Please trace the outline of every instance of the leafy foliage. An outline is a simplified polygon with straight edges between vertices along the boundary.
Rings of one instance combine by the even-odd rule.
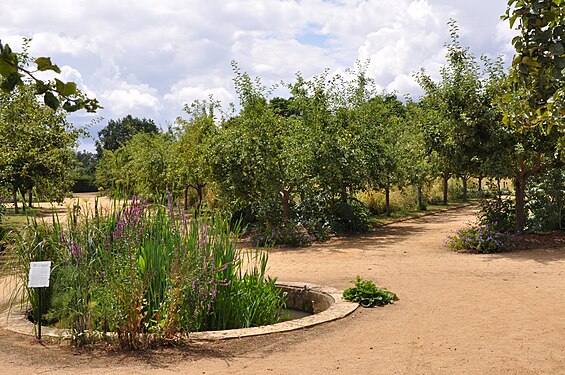
[[[60,108],[67,112],[73,112],[84,109],[88,112],[95,112],[102,107],[95,98],[88,98],[77,89],[76,83],[72,82],[64,82],[56,78],[52,81],[44,81],[36,77],[37,72],[51,71],[57,73],[61,73],[60,68],[56,64],[52,63],[50,57],[39,57],[32,60],[27,53],[27,50],[31,39],[24,39],[24,53],[17,53],[12,50],[9,45],[0,43],[0,88],[3,92],[8,94],[12,92],[17,88],[28,84],[32,85],[36,96],[42,96],[44,104],[53,110],[57,110]],[[26,80],[31,81],[31,83],[26,83]],[[35,67],[29,66],[35,63]]]
[[[394,302],[399,300],[396,294],[384,288],[378,287],[371,280],[364,280],[358,275],[354,283],[354,287],[346,289],[343,293],[344,298],[350,301],[359,303],[364,307],[368,307],[383,306],[389,304],[393,304]]]
[[[509,199],[496,198],[494,199],[486,199],[481,201],[480,208],[478,215],[478,224],[481,226],[488,227],[497,232],[508,233],[512,232],[515,227],[515,202]]]
[[[304,228],[296,225],[288,225],[281,228],[265,229],[261,230],[257,229],[252,231],[252,235],[251,242],[256,246],[266,246],[285,245],[295,247],[307,246],[315,239],[314,235],[310,235]]]
[[[156,134],[159,133],[159,129],[156,125],[153,120],[145,118],[141,119],[128,115],[123,118],[116,120],[109,120],[107,126],[98,132],[99,139],[96,142],[96,148],[99,159],[103,154],[104,150],[114,151],[116,150],[128,142],[135,134],[140,133]]]
[[[565,174],[560,166],[548,170],[536,178],[531,182],[527,191],[528,199],[526,207],[529,214],[526,222],[528,230],[539,232],[544,232],[556,230],[561,230],[565,228]]]
[[[53,199],[61,199],[72,183],[73,155],[73,148],[76,144],[79,134],[66,120],[66,113],[56,112],[37,101],[32,87],[24,85],[18,87],[9,94],[0,93],[0,185],[5,186],[15,197],[18,191],[25,193],[36,189],[39,194],[47,196]]]

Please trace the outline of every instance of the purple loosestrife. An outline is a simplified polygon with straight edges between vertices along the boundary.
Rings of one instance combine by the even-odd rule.
[[[147,206],[147,201],[143,201],[141,198],[133,197],[129,206],[124,209],[121,215],[117,213],[117,223],[116,227],[112,233],[113,240],[122,239],[135,234],[138,239],[143,233],[144,225],[141,223]]]

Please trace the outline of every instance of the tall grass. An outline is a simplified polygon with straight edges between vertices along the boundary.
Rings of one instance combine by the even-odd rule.
[[[230,225],[230,219],[219,215],[208,217],[188,218],[180,207],[174,207],[170,201],[152,205],[139,198],[133,198],[129,203],[121,206],[115,202],[111,211],[106,214],[72,211],[68,220],[62,222],[54,215],[51,222],[42,222],[30,217],[25,229],[19,233],[12,251],[15,261],[10,264],[25,284],[30,260],[52,260],[51,286],[43,304],[42,319],[71,331],[74,345],[82,345],[93,337],[92,332],[115,332],[120,347],[141,348],[156,340],[171,340],[187,335],[193,331],[253,326],[273,323],[279,320],[284,301],[275,285],[275,280],[266,277],[267,254],[256,251],[243,251],[235,246],[240,230],[239,225]],[[37,297],[35,289],[28,289],[26,295],[33,311],[37,312]]]

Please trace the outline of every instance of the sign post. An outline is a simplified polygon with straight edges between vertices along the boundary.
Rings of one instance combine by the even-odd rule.
[[[36,319],[38,325],[37,332],[37,337],[38,341],[41,341],[41,314],[42,308],[43,290],[45,287],[49,287],[49,283],[51,267],[51,261],[40,261],[36,262],[30,262],[30,267],[28,281],[28,288],[39,288],[38,293],[38,309]]]

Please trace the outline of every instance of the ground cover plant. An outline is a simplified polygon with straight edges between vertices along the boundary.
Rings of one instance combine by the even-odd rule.
[[[372,280],[364,280],[358,275],[353,287],[346,289],[343,293],[343,297],[349,301],[356,302],[365,307],[383,306],[388,304],[392,304],[399,299],[396,294],[390,291],[385,288],[377,287]]]
[[[30,261],[52,260],[51,286],[45,296],[41,320],[70,330],[73,344],[80,345],[88,342],[98,335],[108,338],[107,332],[113,332],[120,347],[139,349],[157,341],[173,340],[195,331],[246,327],[269,324],[279,321],[284,301],[275,285],[275,280],[266,276],[267,253],[258,251],[243,251],[236,247],[236,239],[241,229],[224,216],[189,218],[169,201],[164,204],[151,204],[135,196],[129,203],[121,206],[115,200],[113,209],[108,213],[71,211],[68,220],[63,223],[56,217],[49,223],[30,218],[26,227],[19,232],[12,249],[14,261],[8,264],[19,276],[25,286]],[[33,315],[37,317],[38,299],[37,289],[27,289],[27,295]]]

